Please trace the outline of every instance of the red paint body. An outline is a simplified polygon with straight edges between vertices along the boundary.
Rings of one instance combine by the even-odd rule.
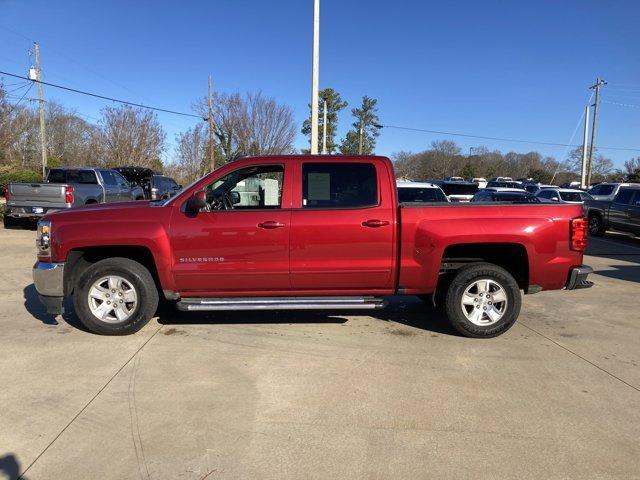
[[[570,268],[582,265],[582,252],[570,250],[570,220],[583,215],[580,205],[497,205],[451,204],[399,207],[391,161],[383,157],[286,156],[250,158],[229,163],[190,186],[164,205],[155,206],[147,202],[112,203],[80,208],[48,215],[52,223],[52,261],[64,262],[72,250],[110,246],[146,247],[153,256],[161,286],[184,297],[222,296],[361,295],[380,295],[397,293],[422,294],[433,292],[437,282],[443,253],[448,246],[459,244],[495,243],[521,245],[527,250],[529,283],[547,289],[563,289]],[[212,211],[187,216],[183,205],[193,193],[235,169],[258,164],[284,166],[284,181],[281,209]],[[347,209],[302,209],[302,162],[346,162],[373,163],[378,179],[378,207]]]

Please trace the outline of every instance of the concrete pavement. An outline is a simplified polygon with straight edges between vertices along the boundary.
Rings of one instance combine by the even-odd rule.
[[[594,289],[571,292],[547,292],[525,297],[521,319],[506,335],[486,341],[458,337],[439,314],[412,297],[392,299],[391,307],[372,316],[313,313],[251,313],[197,314],[165,310],[136,336],[103,338],[80,330],[72,313],[54,322],[37,303],[30,276],[35,250],[32,230],[0,230],[0,297],[4,308],[0,309],[0,378],[0,478],[61,479],[183,479],[472,478],[640,478],[640,316],[637,309],[640,280],[640,240],[614,235],[592,241],[586,262],[597,270]]]

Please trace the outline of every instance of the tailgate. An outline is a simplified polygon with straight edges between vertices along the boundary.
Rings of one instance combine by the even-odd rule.
[[[61,207],[65,206],[65,184],[34,183],[30,184],[26,183],[13,183],[8,186],[10,194],[9,204],[16,206],[44,206],[42,207],[55,206]]]

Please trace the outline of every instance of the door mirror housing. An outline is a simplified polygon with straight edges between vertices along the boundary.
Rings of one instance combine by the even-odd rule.
[[[557,202],[559,202],[559,197],[555,196],[554,196],[550,198],[552,199],[550,200]]]
[[[188,199],[186,207],[188,211],[195,212],[200,210],[206,206],[206,193],[203,189],[198,191],[194,192],[192,196]]]
[[[235,191],[231,191],[230,194],[231,201],[233,205],[239,204],[241,201],[241,197],[239,192]]]

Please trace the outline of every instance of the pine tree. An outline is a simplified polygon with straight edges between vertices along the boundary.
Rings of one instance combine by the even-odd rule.
[[[376,137],[379,136],[378,125],[379,120],[377,114],[376,99],[365,96],[362,99],[362,103],[360,108],[353,108],[351,112],[356,119],[352,125],[353,129],[347,133],[340,146],[340,150],[342,154],[360,154],[360,133],[362,130],[362,144],[361,153],[364,155],[369,155],[374,153],[376,142]]]
[[[325,100],[327,104],[327,153],[333,153],[337,150],[338,146],[335,142],[335,136],[337,131],[338,117],[338,112],[346,107],[348,103],[342,100],[340,94],[332,88],[326,88],[319,91],[318,111],[319,121],[318,151],[322,151],[322,138],[324,116],[323,112]],[[311,130],[311,121],[308,119],[303,122],[302,133],[310,138]],[[304,153],[309,153],[309,150],[303,150]],[[308,106],[311,110],[311,105]]]

